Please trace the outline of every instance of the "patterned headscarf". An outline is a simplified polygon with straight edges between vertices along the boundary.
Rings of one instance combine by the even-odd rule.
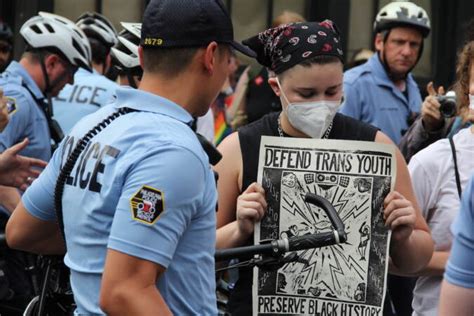
[[[244,45],[248,46],[257,53],[257,59],[259,63],[273,71],[277,74],[281,73],[305,60],[322,55],[334,56],[338,58],[343,62],[343,53],[339,33],[335,24],[331,20],[326,20],[322,22],[305,22],[285,24],[274,28],[269,29],[243,41]]]

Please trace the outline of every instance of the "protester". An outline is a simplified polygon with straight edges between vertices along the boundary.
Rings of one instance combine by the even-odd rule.
[[[389,138],[374,127],[337,113],[343,94],[343,54],[340,37],[332,22],[327,21],[319,23],[312,22],[288,24],[263,32],[243,42],[257,52],[257,60],[277,75],[268,81],[275,94],[279,97],[283,107],[282,111],[266,115],[260,120],[243,127],[225,139],[219,147],[224,159],[215,167],[219,177],[218,185],[219,197],[217,217],[217,248],[228,248],[251,243],[255,223],[261,220],[266,210],[265,193],[261,185],[256,183],[261,136],[302,137],[371,141],[393,145]],[[395,269],[406,272],[413,272],[423,267],[432,255],[432,242],[428,228],[422,217],[412,190],[409,174],[404,160],[399,151],[396,151],[397,172],[395,190],[386,197],[384,203],[385,224],[392,229],[390,255]],[[233,315],[250,315],[252,306],[252,273],[248,270],[240,270],[240,276],[229,301],[229,312]],[[319,31],[327,36],[319,36],[317,41],[312,40]]]
[[[414,190],[422,212],[430,228],[435,244],[435,251],[428,265],[422,270],[417,273],[419,277],[415,286],[413,303],[414,315],[438,315],[438,306],[441,282],[452,244],[452,235],[449,228],[459,209],[461,194],[474,170],[474,127],[462,129],[448,139],[439,140],[422,150],[412,157],[409,164],[409,169],[414,186]],[[458,112],[463,114],[456,119],[462,121],[461,117],[474,118],[474,106],[469,110],[469,95],[474,93],[474,76],[470,76],[473,57],[470,52],[474,46],[474,42],[469,42],[464,47],[460,56],[458,67],[456,86],[458,90],[458,94],[465,97],[459,98]],[[428,96],[425,102],[424,119],[427,123],[440,117],[439,109],[433,101],[437,100],[432,96]]]
[[[281,106],[279,98],[275,96],[272,90],[268,84],[269,73],[266,67],[258,66],[253,69],[248,68],[244,71],[239,79],[235,93],[237,101],[235,107],[238,109],[228,118],[231,123],[232,128],[235,130],[239,127],[257,120],[271,112],[277,112],[281,111]],[[305,22],[304,17],[297,13],[292,11],[285,10],[272,21],[272,28],[277,26],[293,22]]]

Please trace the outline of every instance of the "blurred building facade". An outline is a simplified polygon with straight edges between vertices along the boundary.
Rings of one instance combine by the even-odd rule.
[[[222,0],[228,8],[234,21],[235,37],[240,41],[268,27],[274,18],[284,10],[289,10],[300,14],[308,20],[321,20],[327,18],[334,20],[339,27],[341,31],[347,58],[351,57],[353,52],[361,48],[368,48],[373,49],[373,37],[372,26],[377,11],[391,0]],[[422,58],[414,71],[417,80],[422,87],[426,81],[433,80],[437,84],[448,86],[454,80],[456,54],[465,39],[464,27],[470,18],[474,16],[474,1],[468,0],[412,0],[427,11],[431,18],[432,26],[432,31],[425,44]],[[16,35],[19,39],[18,31],[23,22],[39,11],[48,11],[62,15],[74,20],[85,11],[96,11],[106,15],[120,30],[119,21],[140,21],[141,15],[149,0],[0,0],[0,18],[10,24]],[[15,56],[17,60],[23,44],[20,38],[15,44]],[[244,63],[253,62],[247,59],[242,58]]]

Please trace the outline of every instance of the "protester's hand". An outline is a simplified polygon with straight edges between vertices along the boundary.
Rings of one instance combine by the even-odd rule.
[[[424,126],[427,131],[432,131],[440,129],[444,123],[444,119],[439,110],[440,104],[436,98],[437,95],[444,95],[445,92],[442,86],[439,87],[437,93],[433,85],[433,82],[429,82],[427,86],[427,91],[429,95],[425,99],[422,105],[421,114]]]
[[[22,156],[17,154],[27,146],[29,141],[25,138],[23,141],[9,148],[0,154],[0,185],[12,186],[24,190],[28,187],[35,178],[38,177],[41,171],[40,168],[44,168],[47,163],[41,160]]]
[[[8,98],[4,97],[3,90],[0,86],[0,132],[2,132],[7,125],[9,121],[8,109],[7,104],[7,99]]]
[[[265,198],[265,192],[262,186],[254,181],[238,198],[237,201],[237,216],[236,214],[240,234],[244,236],[250,236],[253,232],[255,223],[261,220],[265,214],[267,206]]]
[[[416,212],[411,202],[404,197],[397,191],[394,191],[387,195],[384,201],[384,209],[383,214],[385,222],[385,226],[392,230],[392,240],[401,241],[405,240],[410,237],[414,229],[416,220]]]

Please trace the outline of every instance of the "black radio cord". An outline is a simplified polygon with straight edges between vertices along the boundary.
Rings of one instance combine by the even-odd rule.
[[[66,249],[66,241],[65,237],[63,216],[62,207],[62,197],[66,181],[70,175],[80,155],[92,138],[100,132],[112,122],[121,115],[136,111],[130,108],[121,108],[109,116],[99,123],[88,132],[87,132],[85,136],[80,139],[72,152],[68,157],[58,176],[54,192],[54,198],[55,210],[58,223],[63,239],[65,247]]]

